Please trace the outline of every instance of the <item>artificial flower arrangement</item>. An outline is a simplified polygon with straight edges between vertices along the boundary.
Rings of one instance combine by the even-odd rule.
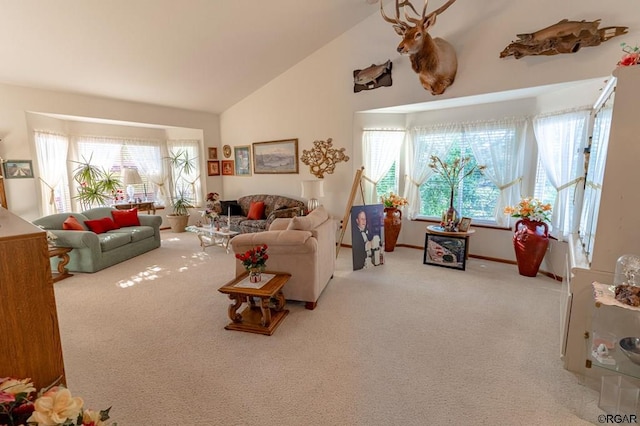
[[[386,195],[381,196],[381,201],[385,208],[398,208],[402,206],[408,205],[408,200],[405,198],[391,192],[390,192],[388,196]]]
[[[124,193],[122,189],[115,189],[111,191],[112,195],[112,196],[114,203],[118,204],[119,203],[124,203],[125,199]]]
[[[545,204],[533,197],[525,197],[515,206],[508,206],[504,208],[504,213],[513,217],[531,220],[531,221],[546,222],[550,222],[550,214],[552,209],[551,204]]]
[[[241,261],[246,270],[251,271],[252,269],[256,269],[263,270],[269,257],[267,251],[268,246],[266,244],[260,245],[243,253],[238,253],[234,256]]]
[[[631,66],[640,64],[640,48],[637,46],[632,47],[624,42],[620,44],[620,45],[624,54],[621,59],[617,64],[619,66]]]
[[[456,231],[459,222],[459,218],[457,216],[455,209],[448,216],[448,212],[443,212],[442,217],[440,223],[440,227],[447,231],[452,231],[450,232]]]
[[[35,397],[36,390],[30,379],[15,379],[7,377],[0,379],[0,425],[17,426],[107,426],[110,408],[99,412],[84,408],[84,400],[79,397],[73,397],[68,389],[63,386],[54,386],[42,389]],[[111,426],[117,426],[117,423],[110,423]]]
[[[210,223],[214,223],[218,218],[219,217],[217,212],[210,208],[206,208],[204,211],[200,211],[202,217],[208,220]]]

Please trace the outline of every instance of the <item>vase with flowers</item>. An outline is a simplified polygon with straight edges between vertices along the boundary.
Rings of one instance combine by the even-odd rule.
[[[433,155],[430,159],[429,167],[437,174],[440,175],[448,186],[450,191],[449,208],[442,214],[441,226],[447,231],[456,231],[460,216],[454,206],[454,199],[455,191],[463,180],[477,170],[481,172],[487,167],[483,165],[475,165],[471,166],[471,156],[459,157],[450,162],[444,161],[437,156]]]
[[[204,211],[200,211],[202,217],[206,220],[210,227],[216,226],[218,230],[219,228],[218,221],[219,215],[213,210],[207,207]]]
[[[31,379],[17,379],[6,377],[0,379],[0,425],[12,426],[16,425],[45,426],[116,426],[116,423],[107,423],[110,409],[99,411],[84,408],[84,400],[79,397],[73,397],[70,391],[62,385],[45,388],[36,393],[36,389]]]
[[[548,227],[547,222],[550,222],[551,205],[531,197],[524,197],[516,206],[508,206],[504,209],[504,213],[511,216],[519,219],[516,223],[513,241],[516,258],[520,275],[532,277],[536,276],[547,249],[548,245]]]
[[[624,54],[620,60],[617,64],[617,66],[631,66],[640,64],[640,48],[637,46],[632,47],[626,43],[622,42],[620,45]]]
[[[244,267],[249,273],[249,280],[253,283],[261,282],[261,275],[266,267],[266,262],[269,258],[267,251],[268,246],[265,243],[264,245],[260,245],[243,253],[238,253],[234,256],[239,260],[240,260]]]
[[[403,206],[408,205],[408,200],[405,198],[391,192],[387,195],[381,196],[381,201],[384,206],[385,215],[384,222],[385,251],[390,252],[394,251],[401,228],[402,222],[402,211],[399,209]]]

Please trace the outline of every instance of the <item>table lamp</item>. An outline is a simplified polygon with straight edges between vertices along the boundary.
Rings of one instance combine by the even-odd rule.
[[[122,178],[123,184],[126,185],[126,192],[128,196],[128,202],[133,204],[134,200],[135,189],[133,185],[143,183],[142,179],[138,172],[136,168],[132,167],[124,167],[123,169]]]
[[[308,199],[308,204],[307,206],[309,213],[320,205],[319,198],[324,196],[323,187],[323,180],[306,180],[301,182],[302,188],[302,197]]]

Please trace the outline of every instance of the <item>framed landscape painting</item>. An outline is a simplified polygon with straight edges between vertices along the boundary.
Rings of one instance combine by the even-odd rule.
[[[238,176],[251,176],[251,167],[250,150],[250,146],[242,146],[234,147],[235,174]]]
[[[288,140],[283,140],[253,143],[253,165],[255,174],[298,174],[298,139],[290,139]]]
[[[428,264],[456,269],[465,270],[466,264],[466,237],[443,236],[430,234],[426,234],[423,263]]]
[[[3,163],[4,171],[4,177],[8,179],[19,178],[32,178],[34,177],[32,164],[32,160],[8,160]]]

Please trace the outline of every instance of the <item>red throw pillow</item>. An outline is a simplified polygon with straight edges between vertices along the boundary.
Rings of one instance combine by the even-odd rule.
[[[140,220],[139,222],[138,212],[137,208],[133,208],[129,210],[113,210],[112,213],[113,219],[115,223],[118,227],[140,226]]]
[[[63,230],[75,230],[84,231],[85,229],[81,223],[80,223],[76,217],[70,215],[63,223]]]
[[[117,229],[119,228],[112,219],[108,217],[105,217],[100,219],[90,220],[85,221],[85,223],[89,229],[93,232],[97,234],[104,233],[111,230]]]
[[[247,217],[247,219],[255,220],[259,220],[263,219],[265,209],[265,205],[264,202],[260,201],[258,202],[251,202],[249,210]]]

